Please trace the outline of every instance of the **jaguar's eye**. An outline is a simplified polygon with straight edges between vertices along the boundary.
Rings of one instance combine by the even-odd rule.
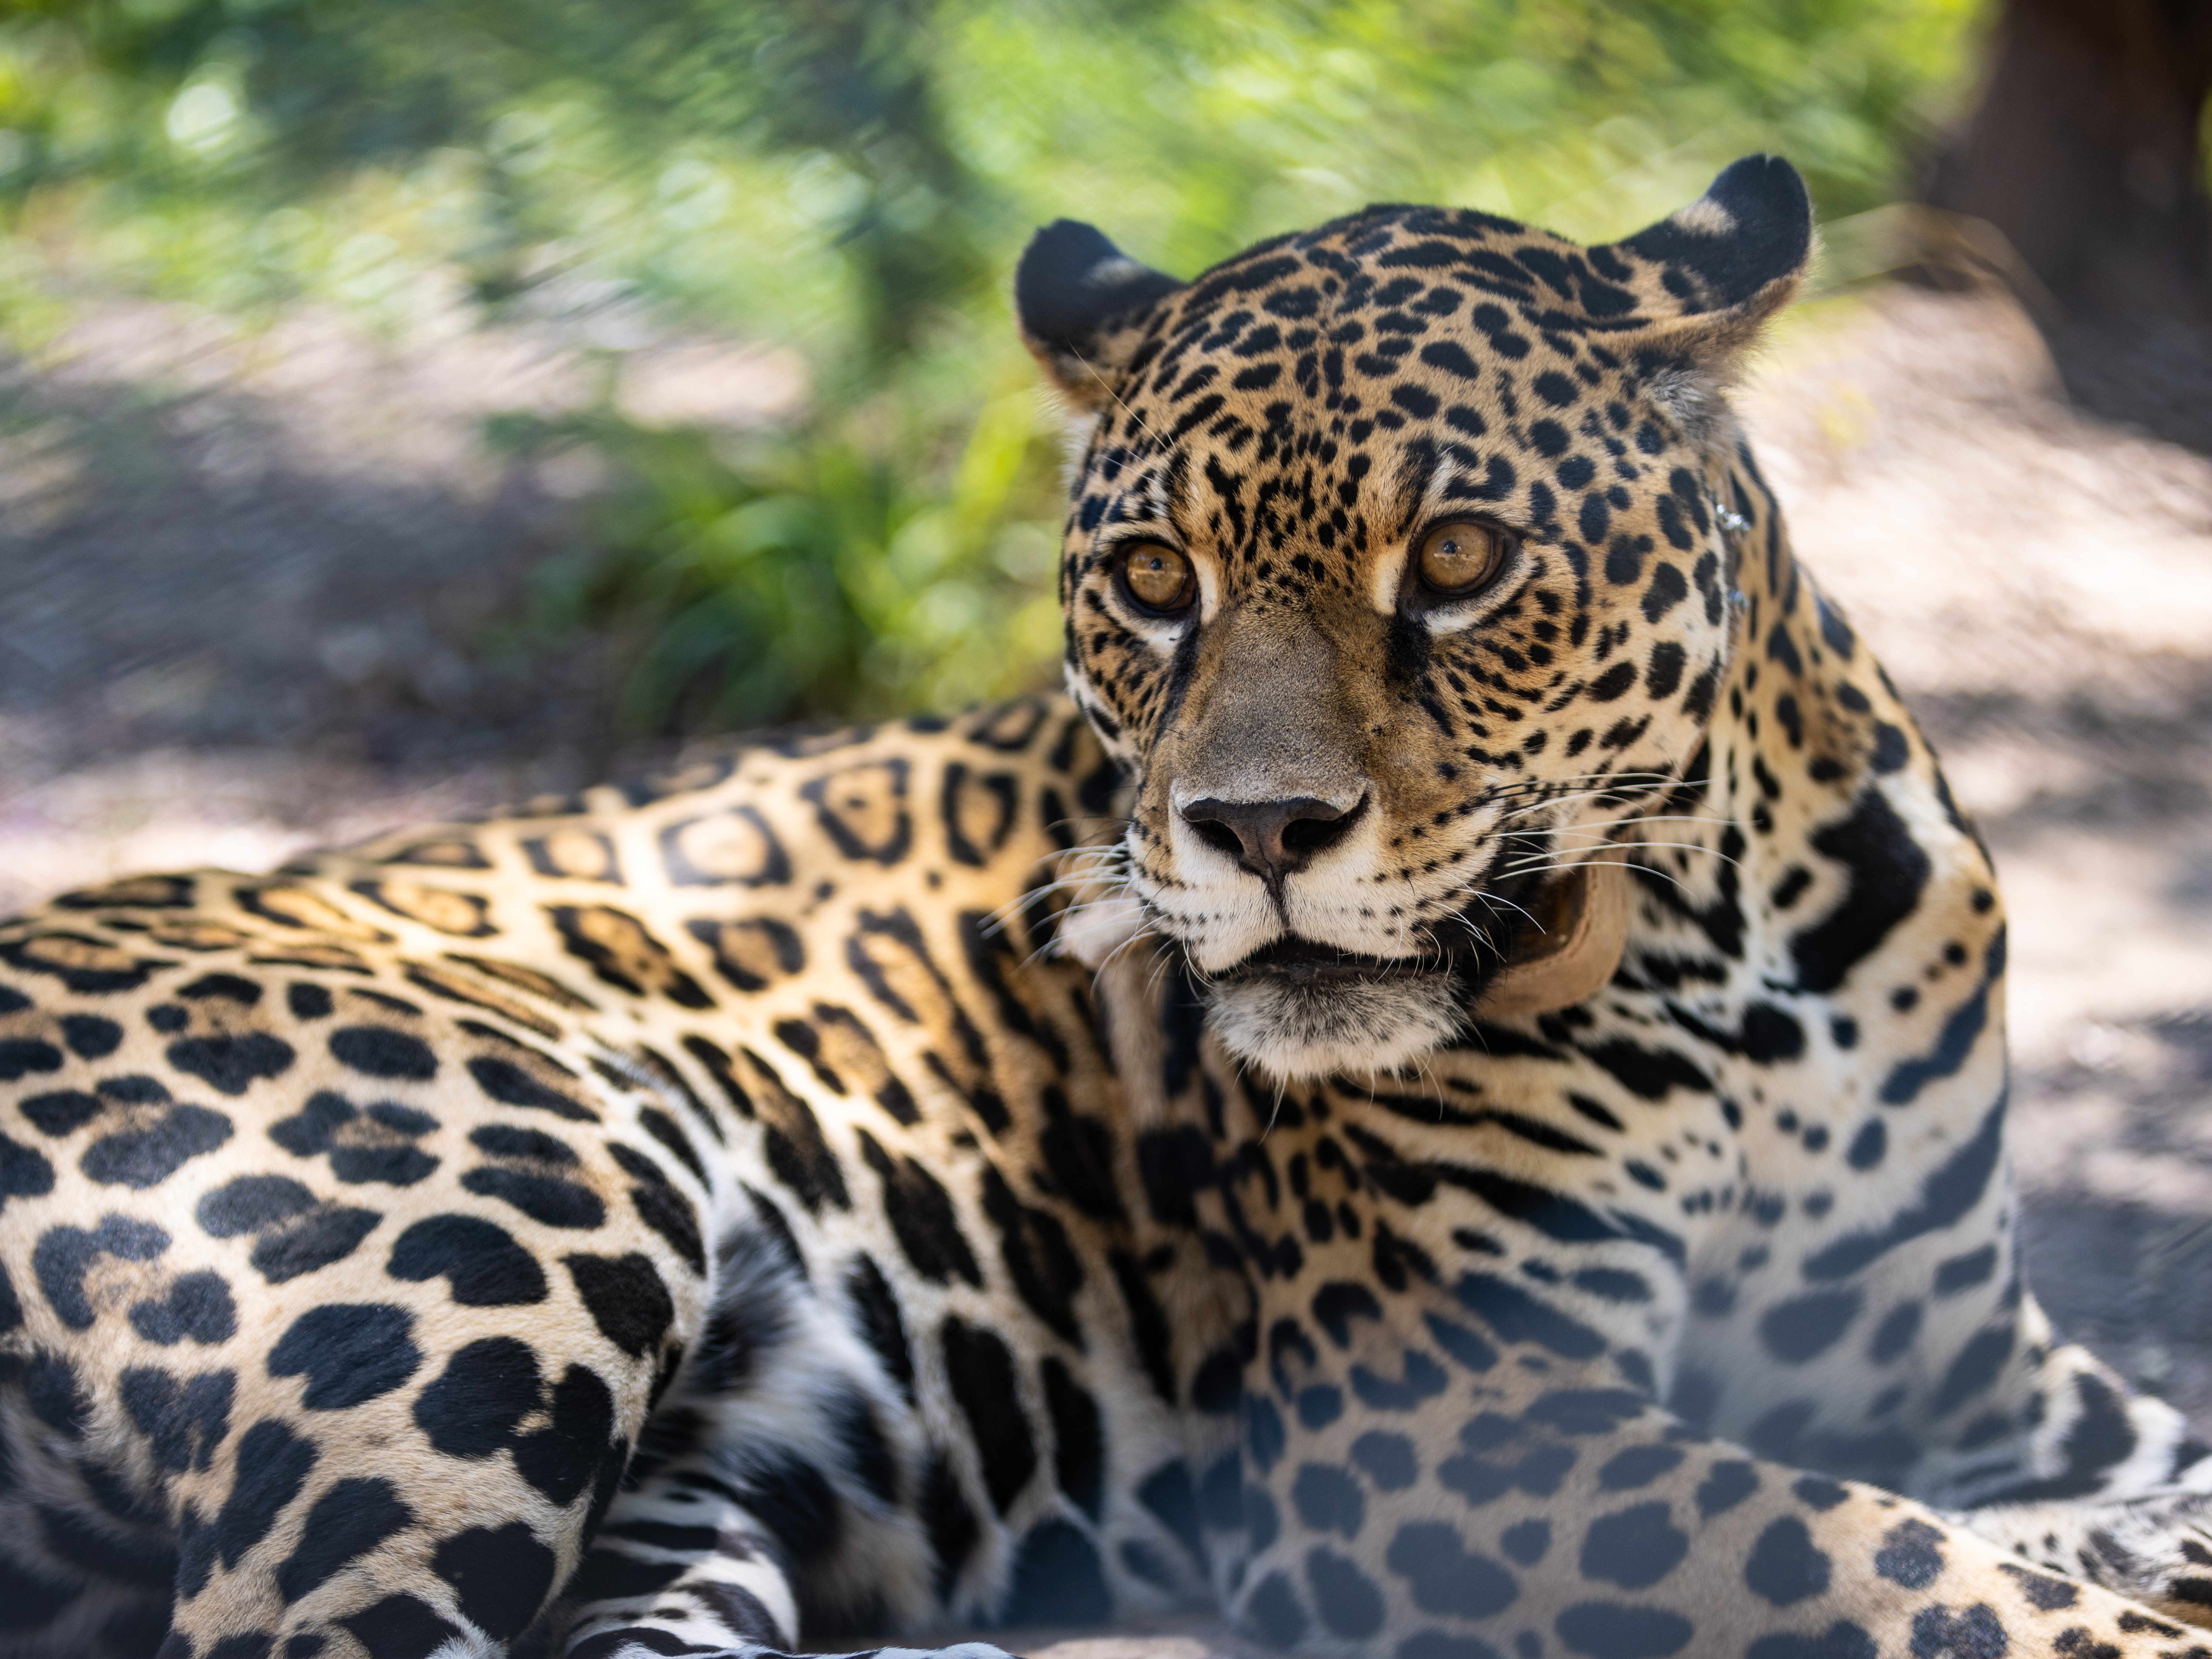
[[[1127,597],[1140,610],[1165,616],[1187,610],[1197,596],[1195,570],[1190,560],[1181,552],[1161,543],[1142,542],[1127,545],[1117,556],[1116,565],[1120,583]]]
[[[1427,532],[1416,553],[1416,570],[1422,582],[1433,592],[1458,598],[1472,592],[1495,574],[1503,563],[1507,547],[1505,534],[1494,527],[1475,521],[1461,520],[1438,526]]]

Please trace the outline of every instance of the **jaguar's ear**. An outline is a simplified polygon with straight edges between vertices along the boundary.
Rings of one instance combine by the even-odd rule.
[[[1144,325],[1153,305],[1183,284],[1129,258],[1092,226],[1063,218],[1036,233],[1018,264],[1014,283],[1015,310],[1024,341],[1060,391],[1079,408],[1090,412],[1103,404],[1144,339]]]
[[[1738,160],[1719,174],[1702,197],[1661,222],[1603,251],[1627,268],[1646,325],[1638,346],[1654,374],[1654,390],[1694,429],[1711,423],[1723,392],[1768,320],[1795,296],[1808,269],[1814,248],[1813,206],[1796,169],[1778,156],[1754,155]]]

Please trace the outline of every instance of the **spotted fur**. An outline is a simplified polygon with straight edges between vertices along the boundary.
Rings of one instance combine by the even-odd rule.
[[[0,1653],[201,1659],[771,1653],[854,1632],[1132,1618],[1212,1597],[1262,1638],[1302,1652],[1430,1659],[2206,1655],[2188,1626],[2212,1615],[2211,1459],[2176,1416],[2053,1336],[2021,1280],[2004,1166],[2003,925],[1987,860],[1868,649],[1802,573],[1723,398],[1729,368],[1802,270],[1809,216],[1794,173],[1762,158],[1639,237],[1589,250],[1480,214],[1388,207],[1262,246],[1186,285],[1136,266],[1085,226],[1042,232],[1017,284],[1025,335],[1081,418],[1063,572],[1071,696],[896,726],[756,740],[684,773],[315,857],[269,876],[154,875],[66,896],[0,936]],[[1499,1000],[1552,895],[1595,860],[1626,868],[1627,944],[1603,990],[1541,1012]],[[1441,515],[1494,525],[1516,549],[1493,586],[1443,605],[1406,602],[1408,547]],[[1322,800],[1346,827],[1258,870],[1186,807]],[[1113,584],[1118,544],[1144,536],[1192,562],[1200,602],[1178,618],[1138,612]]]

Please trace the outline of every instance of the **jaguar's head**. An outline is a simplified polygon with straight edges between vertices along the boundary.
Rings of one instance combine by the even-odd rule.
[[[1080,418],[1061,570],[1069,687],[1134,785],[1118,874],[1150,927],[1178,946],[1209,997],[1214,1028],[1232,1053],[1282,1079],[1401,1066],[1455,1034],[1561,878],[1654,810],[1701,745],[1733,637],[1723,474],[1735,441],[1722,398],[1734,364],[1800,282],[1811,246],[1809,201],[1788,163],[1760,156],[1731,165],[1699,200],[1626,241],[1592,248],[1475,211],[1384,206],[1257,246],[1186,284],[1141,266],[1089,226],[1062,220],[1037,234],[1018,268],[1015,299],[1024,339]]]

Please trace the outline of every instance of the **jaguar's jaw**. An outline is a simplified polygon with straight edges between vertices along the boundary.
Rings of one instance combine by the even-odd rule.
[[[1413,1063],[1459,1033],[1471,1001],[1462,977],[1451,967],[1395,967],[1377,975],[1351,968],[1301,974],[1247,972],[1209,982],[1205,990],[1211,1028],[1226,1051],[1238,1060],[1289,1083],[1340,1073],[1391,1071]]]
[[[1338,1073],[1388,1072],[1408,1066],[1457,1036],[1474,1016],[1502,1018],[1545,1012],[1584,1000],[1610,980],[1625,949],[1628,915],[1627,885],[1622,866],[1610,861],[1578,865],[1536,896],[1521,926],[1501,933],[1445,928],[1477,942],[1442,955],[1394,959],[1361,956],[1287,936],[1204,981],[1212,1029],[1230,1054],[1288,1082]]]

